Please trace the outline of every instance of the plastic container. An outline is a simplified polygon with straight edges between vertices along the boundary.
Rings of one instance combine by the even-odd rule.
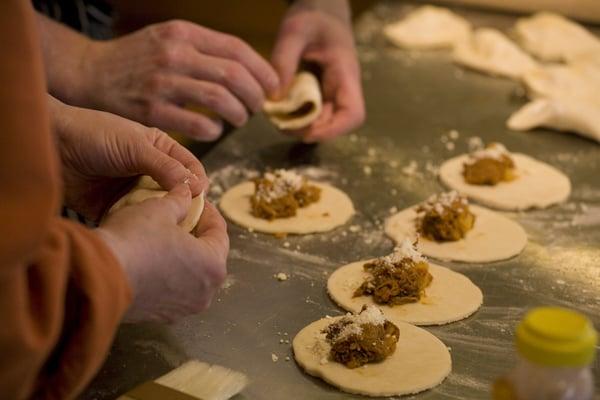
[[[557,307],[541,307],[528,312],[517,328],[515,342],[518,355],[518,361],[513,369],[494,383],[491,396],[495,400],[592,400],[594,393],[594,380],[591,369],[591,365],[595,357],[595,348],[597,340],[597,334],[590,320],[575,311]]]

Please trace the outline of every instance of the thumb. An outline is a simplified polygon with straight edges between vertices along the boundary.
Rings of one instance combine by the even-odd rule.
[[[168,220],[177,224],[184,220],[188,213],[191,203],[191,190],[187,184],[178,184],[161,199],[158,199],[160,206],[159,206]]]
[[[163,189],[170,190],[182,183],[186,183],[192,191],[199,193],[202,189],[202,183],[198,177],[189,170],[179,161],[158,149],[154,147],[147,147],[140,155],[139,166],[141,174],[150,175]]]
[[[306,40],[304,36],[298,34],[281,32],[280,37],[275,46],[272,54],[271,61],[273,66],[279,75],[280,81],[279,90],[275,96],[279,99],[285,95],[298,69],[299,63],[306,46]]]

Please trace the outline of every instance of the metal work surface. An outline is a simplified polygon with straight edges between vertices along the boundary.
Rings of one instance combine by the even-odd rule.
[[[264,118],[257,117],[218,145],[202,159],[214,182],[210,198],[217,199],[219,192],[247,178],[247,172],[279,167],[294,167],[305,171],[309,177],[330,182],[349,193],[358,212],[349,224],[330,233],[282,238],[258,234],[230,224],[231,250],[229,260],[230,279],[208,311],[170,326],[153,324],[125,325],[119,330],[108,360],[83,399],[110,399],[139,383],[157,377],[190,357],[244,371],[253,382],[238,399],[357,399],[305,374],[294,362],[289,342],[302,327],[326,315],[338,315],[343,312],[328,298],[325,287],[328,274],[345,263],[390,253],[394,245],[382,232],[382,223],[393,207],[403,209],[443,189],[433,173],[444,159],[466,152],[470,136],[505,143],[510,150],[527,153],[564,171],[573,181],[573,193],[567,203],[552,208],[521,213],[504,213],[524,225],[530,241],[522,254],[508,261],[486,264],[439,263],[469,276],[484,292],[484,306],[468,319],[440,327],[426,328],[450,347],[454,370],[440,386],[409,398],[424,399],[470,399],[489,398],[490,382],[511,367],[515,359],[511,333],[526,310],[538,305],[559,305],[582,311],[600,328],[600,145],[570,134],[541,130],[529,133],[511,132],[505,128],[505,119],[525,101],[517,83],[464,70],[452,64],[448,52],[412,53],[392,48],[379,34],[382,22],[398,17],[401,8],[382,4],[358,20],[357,33],[369,119],[357,132],[319,146],[303,146],[276,132]],[[508,27],[515,19],[510,16],[474,12],[462,13],[477,25]],[[273,277],[279,271],[291,277],[282,283]],[[458,130],[458,140],[449,139],[449,130]],[[595,371],[597,388],[600,381],[597,361]]]

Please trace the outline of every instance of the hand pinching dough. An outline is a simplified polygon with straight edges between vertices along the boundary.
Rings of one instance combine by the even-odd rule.
[[[343,391],[370,396],[389,396],[413,394],[435,387],[443,381],[450,373],[452,364],[448,349],[444,343],[425,330],[388,316],[386,319],[394,324],[399,330],[399,336],[394,352],[382,361],[366,364],[358,368],[351,368],[330,359],[331,345],[327,340],[324,332],[328,327],[345,318],[353,318],[347,316],[320,319],[303,328],[294,338],[292,345],[296,362],[309,374],[320,378]]]
[[[345,193],[329,184],[309,181],[292,171],[278,170],[272,173],[265,173],[263,177],[253,182],[249,181],[241,183],[231,188],[222,196],[219,205],[225,216],[237,224],[261,232],[277,234],[304,234],[329,231],[346,223],[355,213],[354,207],[351,200]]]
[[[291,130],[300,129],[308,126],[320,116],[322,109],[322,99],[319,82],[315,76],[308,72],[300,72],[294,79],[286,97],[277,101],[266,101],[263,107],[264,111],[271,122],[278,128],[284,130]]]
[[[543,208],[565,201],[570,194],[571,186],[569,178],[552,166],[520,153],[508,153],[514,165],[510,174],[510,180],[502,180],[495,184],[474,184],[466,182],[464,174],[465,165],[471,165],[474,160],[502,156],[503,152],[494,150],[488,148],[471,154],[465,154],[445,161],[440,168],[439,175],[442,182],[448,187],[482,204],[501,210],[524,210],[534,208]]]
[[[481,290],[470,280],[466,276],[437,265],[428,263],[428,269],[432,278],[429,284],[425,289],[421,299],[415,302],[394,305],[386,304],[377,304],[386,316],[395,320],[400,320],[417,325],[440,325],[460,320],[466,318],[472,314],[482,305],[483,297]],[[372,305],[379,301],[375,297],[366,295],[356,296],[357,289],[368,279],[372,279],[372,275],[363,267],[374,260],[366,260],[348,264],[339,268],[331,274],[327,284],[328,292],[331,298],[340,306],[346,310],[353,312],[359,312],[364,305]],[[401,250],[396,249],[394,254],[383,258],[398,258]],[[388,286],[396,286],[388,282]]]
[[[158,183],[149,176],[142,176],[134,188],[115,203],[106,214],[108,216],[122,208],[139,203],[147,199],[164,197],[168,192],[162,189]],[[186,217],[179,225],[189,233],[196,227],[204,209],[204,194],[202,193],[192,199],[192,203]]]
[[[507,77],[513,79],[519,79],[527,72],[535,68],[537,64],[528,54],[524,52],[514,43],[502,33],[497,30],[489,28],[480,28],[475,31],[469,40],[459,43],[455,48],[453,56],[455,62],[470,68],[492,75]]]
[[[410,49],[423,49],[452,48],[458,43],[467,39],[470,35],[471,27],[469,23],[461,17],[444,8],[426,5],[418,8],[410,13],[402,20],[384,27],[384,34],[392,43],[399,47]]]

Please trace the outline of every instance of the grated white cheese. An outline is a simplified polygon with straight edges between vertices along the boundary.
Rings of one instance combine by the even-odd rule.
[[[301,189],[304,182],[304,178],[292,170],[278,169],[273,172],[266,172],[263,177],[265,179],[272,182],[272,186],[267,190],[261,187],[257,193],[257,197],[266,201],[269,202],[280,198],[291,192],[297,191]]]
[[[503,160],[501,158],[510,156],[510,154],[504,145],[497,143],[492,143],[485,148],[477,150],[471,153],[469,156],[472,162],[482,159],[488,159]]]
[[[458,201],[463,205],[467,206],[468,202],[467,198],[461,195],[457,191],[453,191],[445,192],[429,197],[426,201],[420,204],[422,211],[420,212],[425,213],[434,210],[440,215],[442,215],[446,209],[450,208],[452,204]]]
[[[416,263],[426,261],[426,258],[418,251],[414,245],[409,239],[405,238],[399,246],[395,247],[393,253],[390,254],[382,258],[384,262],[392,264],[400,263],[403,259],[408,258]]]

